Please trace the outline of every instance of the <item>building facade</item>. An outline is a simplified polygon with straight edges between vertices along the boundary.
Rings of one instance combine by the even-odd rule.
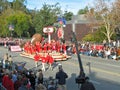
[[[63,27],[64,33],[64,40],[66,41],[70,41],[72,38],[73,25],[73,23],[75,28],[74,29],[76,36],[77,40],[80,41],[81,41],[84,36],[92,32],[92,28],[90,27],[91,21],[87,20],[86,16],[84,15],[75,15],[77,16],[73,16],[71,21],[67,21],[66,24],[66,25],[67,26]],[[52,34],[52,39],[58,40],[56,39],[58,39],[57,34],[57,30],[56,32]]]

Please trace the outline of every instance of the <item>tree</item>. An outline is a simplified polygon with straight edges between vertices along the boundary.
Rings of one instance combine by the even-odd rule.
[[[26,11],[26,7],[24,3],[25,2],[27,1],[25,0],[15,0],[11,3],[11,7],[15,10],[17,10]]]
[[[10,3],[6,0],[0,0],[0,13],[1,13],[5,10],[6,10],[10,7]]]
[[[116,39],[119,40],[120,40],[120,0],[115,0],[115,3],[114,1],[112,9],[113,19],[116,25],[115,31]]]
[[[84,37],[83,38],[82,40],[85,41],[89,41],[97,43],[102,43],[104,39],[105,41],[106,37],[102,32],[106,31],[105,30],[105,27],[98,27],[98,29],[97,30],[93,30],[95,31],[88,34]],[[113,37],[112,36],[112,38],[113,38]]]
[[[14,12],[13,10],[9,8],[10,9],[4,10],[5,11],[1,13],[0,18],[0,36],[7,37],[5,36],[9,36],[9,33],[7,19],[6,18],[11,15],[15,13]]]
[[[61,11],[59,5],[58,7],[59,4],[58,3],[54,5],[50,5],[44,4],[41,10],[36,12],[35,16],[33,20],[33,22],[35,26],[36,31],[37,33],[41,33],[42,35],[43,28],[47,26],[51,26],[56,22],[58,14],[60,14]]]
[[[82,40],[84,41],[95,42],[94,39],[94,38],[93,34],[87,34],[85,37],[84,36]]]
[[[14,26],[14,32],[15,34],[16,32],[17,36],[21,37],[22,34],[25,33],[27,34],[29,28],[31,24],[31,17],[23,12],[19,11],[15,12],[15,13],[11,15],[6,18],[7,19],[7,23],[8,25],[13,24]]]
[[[117,26],[120,26],[120,0],[115,0],[115,2],[113,4],[112,9],[113,19]]]
[[[66,20],[68,21],[72,19],[73,13],[71,12],[65,11],[64,15],[63,15]]]
[[[84,9],[80,9],[78,12],[78,15],[82,14],[86,14],[89,10],[88,11],[88,7],[87,5]]]
[[[92,12],[91,16],[92,14],[94,18],[95,16],[96,20],[97,20],[101,23],[98,24],[105,28],[105,31],[102,32],[106,37],[109,43],[111,40],[111,38],[114,33],[114,30],[116,25],[114,19],[113,21],[113,16],[111,6],[111,2],[110,4],[109,0],[97,0],[95,3],[94,8],[94,12]]]

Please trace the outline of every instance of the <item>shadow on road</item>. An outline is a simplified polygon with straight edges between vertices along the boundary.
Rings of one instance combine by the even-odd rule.
[[[97,90],[120,90],[120,83],[115,82],[105,79],[97,77],[95,72],[91,72],[91,73],[87,75],[90,79],[90,83],[91,81],[94,85],[96,89]],[[72,73],[70,77],[68,78],[67,83],[67,90],[80,90],[79,86],[80,87],[81,86],[75,83],[75,78],[77,77],[75,73]]]

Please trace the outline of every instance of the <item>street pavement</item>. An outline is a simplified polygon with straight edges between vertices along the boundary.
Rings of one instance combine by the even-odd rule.
[[[80,55],[86,76],[89,76],[90,80],[94,85],[96,89],[97,90],[120,90],[120,61],[110,60],[105,59],[101,58],[88,56]],[[55,62],[53,71],[48,69],[47,68],[45,72],[43,72],[44,76],[45,79],[49,78],[51,75],[54,79],[55,77],[55,75],[58,70],[58,64],[62,64],[64,70],[68,75],[69,76],[67,80],[67,90],[80,90],[79,87],[79,85],[75,83],[75,79],[79,74],[80,72],[79,65],[77,57],[77,55],[72,55],[72,58],[65,61],[63,61]],[[0,58],[2,59],[4,54],[7,52],[10,54],[8,55],[12,55],[14,63],[15,62],[26,62],[25,68],[26,67],[28,69],[37,70],[41,68],[41,62],[39,62],[39,65],[36,69],[33,59],[25,58],[26,57],[21,57],[20,54],[22,52],[11,52],[7,50],[9,49],[2,47],[0,47]]]

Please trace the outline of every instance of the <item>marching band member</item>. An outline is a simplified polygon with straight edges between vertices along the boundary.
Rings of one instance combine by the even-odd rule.
[[[38,67],[38,61],[39,61],[41,57],[40,57],[39,53],[36,52],[35,57],[34,55],[35,66]]]
[[[49,53],[50,51],[51,53],[51,47],[52,47],[51,43],[48,43],[48,49],[47,47]]]
[[[54,60],[52,56],[48,53],[47,58],[49,66],[49,69],[53,70],[51,69],[53,69],[52,65],[54,62]]]
[[[47,43],[45,43],[44,45],[44,49],[43,47],[45,54],[47,51]]]
[[[42,51],[41,44],[40,42],[36,41],[35,45],[36,49],[37,52],[41,52]]]
[[[24,50],[27,54],[28,52],[29,42],[26,42],[24,46]]]
[[[45,52],[41,58],[42,64],[42,70],[45,71],[46,70],[45,67],[45,63],[47,62],[46,59],[46,55]]]

